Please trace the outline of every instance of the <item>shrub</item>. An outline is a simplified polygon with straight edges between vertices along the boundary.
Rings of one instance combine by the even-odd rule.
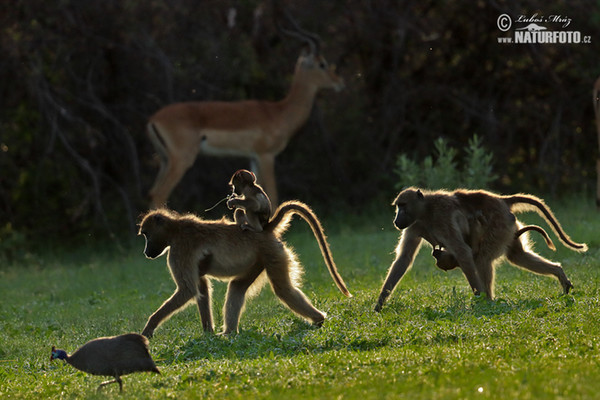
[[[482,139],[475,135],[468,141],[467,147],[463,150],[464,155],[460,164],[457,160],[458,150],[448,145],[446,140],[440,137],[434,143],[436,156],[435,161],[432,156],[427,156],[420,165],[405,154],[400,154],[397,159],[395,171],[399,178],[396,189],[400,189],[410,186],[417,186],[431,189],[454,188],[487,188],[498,178],[493,172],[493,153],[486,150],[483,145]]]

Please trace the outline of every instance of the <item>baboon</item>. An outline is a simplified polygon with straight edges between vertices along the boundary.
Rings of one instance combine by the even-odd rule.
[[[268,197],[260,185],[256,184],[256,176],[252,172],[243,169],[237,171],[232,177],[229,184],[232,189],[232,192],[227,202],[228,209],[234,209],[234,221],[243,230],[247,230],[257,232],[261,232],[271,216],[271,204]]]
[[[228,220],[210,221],[203,220],[193,215],[181,215],[165,209],[150,211],[144,216],[140,225],[139,234],[144,236],[146,241],[144,252],[147,258],[154,259],[168,251],[167,263],[177,287],[173,295],[162,304],[149,318],[141,334],[151,338],[155,330],[163,321],[195,297],[203,328],[206,332],[213,332],[213,321],[211,309],[211,278],[229,281],[223,312],[224,317],[223,334],[237,333],[240,316],[245,304],[246,297],[259,292],[267,277],[275,294],[294,312],[319,327],[327,315],[314,307],[299,288],[299,279],[302,269],[293,252],[286,245],[281,236],[287,229],[293,215],[297,214],[309,224],[316,238],[329,271],[340,291],[347,296],[351,296],[335,265],[321,224],[314,212],[305,204],[297,201],[290,201],[282,204],[261,232],[243,231],[233,222]]]
[[[434,247],[442,247],[455,257],[475,294],[485,293],[492,300],[494,296],[494,263],[504,254],[511,263],[535,273],[554,276],[559,280],[566,294],[573,287],[559,263],[551,262],[534,253],[521,238],[515,237],[520,225],[513,213],[535,211],[544,218],[564,245],[578,251],[587,251],[587,245],[573,242],[563,230],[553,213],[544,203],[542,199],[526,194],[504,196],[481,190],[425,191],[415,188],[408,188],[400,193],[392,203],[396,208],[394,224],[402,233],[396,249],[396,258],[389,270],[381,290],[375,310],[380,311],[384,303],[411,264],[424,239]],[[464,233],[469,231],[468,215],[473,215],[477,210],[481,211],[482,234],[478,252],[474,254],[468,243],[465,242]]]
[[[432,250],[432,255],[436,260],[436,266],[445,271],[451,270],[459,266],[455,257],[451,253],[438,246]],[[552,250],[556,250],[555,246],[544,229],[536,225],[528,225],[520,228],[515,234],[515,238],[517,238],[528,231],[537,231],[543,236],[548,247]],[[477,232],[473,233],[473,229],[470,234],[477,239],[471,238],[471,247],[474,257],[479,249],[473,246],[474,243],[478,244],[481,237],[481,224],[478,222],[475,223],[475,229],[479,229]],[[471,230],[473,227],[471,224]]]

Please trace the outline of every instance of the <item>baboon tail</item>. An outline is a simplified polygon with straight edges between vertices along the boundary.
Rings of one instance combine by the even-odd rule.
[[[587,251],[589,247],[584,243],[576,243],[564,232],[560,224],[548,206],[544,202],[543,200],[532,195],[521,194],[510,196],[502,196],[503,199],[513,212],[535,211],[546,220],[562,243],[576,251],[583,252]]]
[[[555,251],[556,249],[552,241],[545,230],[542,228],[536,225],[528,225],[522,227],[515,233],[515,237],[518,237],[524,233],[528,231],[533,230],[539,232],[543,237],[547,245],[551,250]]]
[[[323,258],[334,281],[341,292],[348,297],[352,297],[339,273],[335,264],[321,224],[319,220],[309,206],[304,203],[297,201],[286,201],[278,207],[270,221],[263,228],[265,231],[272,230],[277,237],[283,234],[288,227],[292,216],[296,214],[303,218],[309,225],[319,245]]]

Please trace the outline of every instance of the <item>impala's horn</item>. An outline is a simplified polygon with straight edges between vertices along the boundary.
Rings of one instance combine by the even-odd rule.
[[[288,10],[281,10],[280,14],[283,14],[284,18],[292,25],[293,30],[283,28],[276,17],[276,25],[279,31],[288,35],[289,36],[294,37],[305,42],[309,46],[311,55],[318,56],[320,53],[320,39],[318,35],[309,32],[301,28],[298,24],[292,17]]]

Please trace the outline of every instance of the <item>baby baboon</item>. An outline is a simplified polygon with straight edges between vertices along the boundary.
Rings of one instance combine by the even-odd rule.
[[[256,176],[251,172],[243,169],[237,171],[232,177],[229,184],[232,189],[232,193],[227,202],[228,209],[234,209],[234,219],[236,223],[243,230],[247,230],[257,232],[261,232],[271,216],[271,204],[268,197],[260,185],[256,184]]]
[[[257,293],[264,284],[266,275],[275,294],[294,312],[320,327],[326,315],[314,307],[298,287],[299,276],[302,270],[293,252],[287,247],[281,237],[288,227],[293,214],[300,215],[310,226],[318,242],[327,267],[339,289],[347,296],[351,296],[337,270],[319,220],[309,207],[300,201],[284,202],[277,210],[271,221],[266,224],[262,232],[243,232],[235,223],[226,220],[206,221],[192,215],[181,215],[165,209],[150,211],[144,216],[138,233],[145,236],[146,242],[144,253],[147,257],[153,259],[168,251],[167,263],[177,287],[174,293],[148,320],[141,334],[151,338],[155,329],[166,319],[195,297],[204,331],[213,332],[211,305],[211,278],[229,281],[223,312],[224,316],[223,334],[238,332],[239,319],[244,306],[247,292]]]
[[[432,255],[436,260],[436,266],[445,271],[451,270],[458,267],[458,262],[454,256],[446,250],[438,246],[432,250]],[[528,231],[532,230],[540,233],[544,238],[548,247],[552,250],[556,250],[555,246],[544,229],[536,225],[528,225],[519,229],[515,234],[515,238],[517,238]],[[479,247],[475,248],[473,245],[474,241],[478,243],[481,238],[481,231],[478,233],[470,233],[473,234],[479,235],[476,240],[471,239],[471,248],[475,259]],[[481,228],[481,224],[478,223],[479,229]]]
[[[481,210],[476,210],[473,215],[467,215],[467,224],[459,224],[464,241],[469,245],[474,255],[478,252],[483,233],[482,231],[484,218]],[[436,266],[443,270],[447,271],[453,269],[459,265],[453,255],[445,249],[440,246],[434,246],[432,253],[432,255],[436,260]]]
[[[513,212],[535,211],[542,216],[565,245],[577,251],[587,251],[587,245],[573,242],[563,230],[556,218],[542,200],[532,195],[522,194],[503,196],[484,191],[458,190],[453,192],[439,191],[426,192],[415,188],[410,188],[401,192],[392,204],[397,208],[394,224],[398,229],[403,231],[396,249],[396,258],[390,268],[386,279],[381,290],[375,310],[379,311],[407,269],[411,266],[424,239],[435,248],[439,246],[445,249],[456,258],[457,263],[465,275],[474,293],[485,293],[491,299],[494,295],[494,262],[504,255],[515,265],[539,274],[555,276],[562,285],[564,293],[568,293],[572,285],[566,276],[560,264],[544,259],[529,249],[525,243],[515,236],[520,225]],[[469,232],[468,216],[473,214],[480,210],[483,218],[477,219],[482,223],[481,236],[478,252],[474,254],[469,244],[465,242],[464,232]]]

